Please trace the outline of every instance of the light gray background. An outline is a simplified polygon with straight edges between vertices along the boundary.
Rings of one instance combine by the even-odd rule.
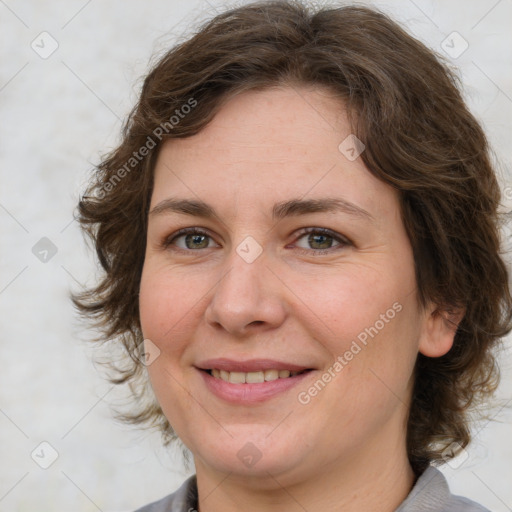
[[[177,450],[161,450],[158,435],[141,432],[113,421],[108,405],[116,394],[91,363],[90,334],[78,321],[68,300],[68,290],[93,283],[97,272],[71,213],[88,175],[100,156],[119,141],[120,123],[133,104],[151,55],[168,47],[200,22],[226,7],[227,3],[210,1],[58,0],[34,1],[0,0],[0,224],[1,228],[0,277],[1,336],[0,349],[0,511],[128,511],[171,492],[187,477]],[[459,68],[469,104],[486,129],[500,163],[504,188],[510,185],[512,97],[512,0],[473,1],[394,0],[370,3],[391,13],[419,38],[443,54],[441,42],[455,30],[470,44],[464,53],[451,61]],[[454,491],[472,498],[496,512],[512,511],[512,417],[509,406],[494,412],[496,422],[480,424],[476,440],[459,468],[444,468]],[[45,471],[32,460],[31,453],[45,440],[58,452],[58,459]],[[36,258],[31,249],[44,236],[54,243],[58,252],[45,263]],[[510,348],[503,358],[504,381],[501,389],[502,405],[512,396]],[[52,41],[39,34],[45,30],[59,43],[56,51],[44,60],[31,47],[32,40],[40,53],[48,52]],[[41,446],[35,452],[36,461],[49,461],[51,450]],[[508,188],[504,202],[512,206],[512,189]]]

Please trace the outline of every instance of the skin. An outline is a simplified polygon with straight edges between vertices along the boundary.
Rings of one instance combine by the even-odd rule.
[[[418,352],[434,357],[446,354],[453,342],[453,329],[448,329],[443,315],[432,304],[423,309],[418,306],[412,249],[402,221],[397,192],[370,174],[360,158],[350,161],[337,147],[351,132],[340,101],[323,88],[283,87],[242,93],[228,100],[209,125],[192,138],[168,140],[161,148],[155,170],[155,184],[151,202],[145,260],[140,291],[140,315],[144,337],[154,343],[161,352],[148,369],[154,392],[173,428],[195,457],[201,512],[252,510],[367,511],[391,512],[405,499],[415,480],[405,448],[406,419],[410,401],[413,368]],[[316,368],[297,386],[257,405],[229,404],[209,392],[194,364],[216,356],[236,359],[271,358]],[[349,349],[356,338],[396,304],[401,308],[307,405],[298,402],[297,394],[310,388]],[[273,204],[294,199],[341,198],[366,211],[372,218],[341,211],[308,213],[272,219]],[[210,218],[154,208],[171,198],[206,201],[217,213]],[[250,264],[235,250],[250,235],[264,251]],[[210,235],[198,245],[187,246],[185,236],[174,238],[177,229],[195,227]],[[251,468],[244,465],[236,453],[250,441],[262,456]],[[309,240],[304,228],[328,228],[342,241],[332,238]]]

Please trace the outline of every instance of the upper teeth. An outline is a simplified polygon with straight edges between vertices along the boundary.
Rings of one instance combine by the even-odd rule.
[[[239,384],[244,383],[262,383],[266,381],[271,381],[280,378],[287,378],[298,374],[298,371],[292,372],[288,370],[281,370],[271,369],[262,371],[250,372],[229,372],[224,370],[212,369],[212,375],[217,378],[220,378],[227,382]]]

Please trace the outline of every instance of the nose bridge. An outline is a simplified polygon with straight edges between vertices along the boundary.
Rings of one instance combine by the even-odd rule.
[[[224,301],[237,303],[241,307],[245,304],[250,304],[257,305],[260,293],[260,278],[263,270],[261,265],[262,261],[249,263],[242,260],[239,255],[235,253],[231,256],[229,264],[229,269],[224,279],[220,280],[216,295],[222,296]]]
[[[215,288],[206,312],[207,322],[219,325],[231,333],[243,333],[250,324],[257,325],[276,326],[284,319],[284,306],[275,283],[271,283],[272,274],[267,268],[269,261],[261,246],[251,237],[247,237],[239,245],[234,248],[226,261],[227,270]]]

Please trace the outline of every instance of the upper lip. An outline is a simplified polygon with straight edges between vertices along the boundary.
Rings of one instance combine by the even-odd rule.
[[[234,360],[226,358],[217,358],[202,361],[194,366],[200,369],[205,370],[217,369],[232,372],[250,372],[261,371],[271,369],[281,370],[300,371],[308,369],[312,369],[311,367],[280,361],[269,359],[252,359],[243,361],[239,360]]]

